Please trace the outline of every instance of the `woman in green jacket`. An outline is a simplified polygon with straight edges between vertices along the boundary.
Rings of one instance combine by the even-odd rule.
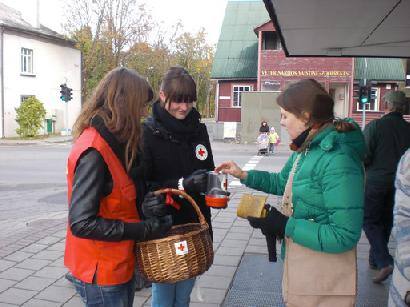
[[[240,179],[248,187],[276,195],[283,195],[282,211],[272,207],[265,218],[248,218],[251,226],[261,229],[265,235],[273,235],[284,240],[282,246],[282,258],[284,258],[284,275],[282,284],[285,303],[289,306],[354,306],[356,291],[356,257],[355,248],[361,236],[363,213],[364,180],[363,161],[365,150],[364,138],[358,125],[351,120],[335,120],[333,112],[334,101],[318,82],[312,79],[306,79],[292,84],[278,96],[277,101],[281,111],[281,125],[286,128],[292,142],[290,146],[294,152],[279,173],[271,173],[264,171],[244,171],[231,161],[223,163],[215,169]]]

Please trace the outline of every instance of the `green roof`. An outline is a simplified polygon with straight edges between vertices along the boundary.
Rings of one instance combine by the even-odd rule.
[[[405,81],[405,74],[404,67],[402,59],[386,58],[366,58],[367,62],[367,68],[366,70],[365,58],[355,58],[355,66],[354,79],[363,79],[379,81]]]
[[[263,1],[228,1],[217,47],[212,67],[211,78],[216,79],[245,79],[249,78],[253,79],[257,79],[258,39],[254,32],[254,28],[269,20],[269,16],[265,8]]]

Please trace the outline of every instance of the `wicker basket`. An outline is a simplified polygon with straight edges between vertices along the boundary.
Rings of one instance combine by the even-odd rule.
[[[183,196],[194,208],[199,218],[199,223],[192,223],[173,226],[166,236],[168,237],[136,243],[136,256],[138,268],[145,277],[152,282],[161,283],[173,283],[191,278],[199,275],[208,270],[213,261],[213,244],[209,232],[209,228],[199,208],[193,199],[183,191],[172,189],[165,189],[154,192],[158,194],[170,193]]]

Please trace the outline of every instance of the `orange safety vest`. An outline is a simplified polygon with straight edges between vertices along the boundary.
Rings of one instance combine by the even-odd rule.
[[[115,242],[111,242],[89,239],[80,238],[73,235],[68,224],[67,231],[64,264],[75,277],[80,280],[87,283],[92,283],[95,275],[97,285],[116,285],[128,282],[132,277],[134,273],[135,261],[135,242],[132,240],[126,240]],[[136,203],[136,191],[135,186],[132,180],[127,174],[120,161],[107,143],[94,128],[86,128],[74,144],[68,159],[67,171],[68,193],[68,201],[69,205],[71,201],[72,188],[75,170],[77,163],[83,152],[90,148],[96,149],[102,156],[111,174],[113,182],[113,186],[111,194],[101,199],[98,215],[103,218],[119,220],[129,222],[139,222],[140,220],[137,212]]]

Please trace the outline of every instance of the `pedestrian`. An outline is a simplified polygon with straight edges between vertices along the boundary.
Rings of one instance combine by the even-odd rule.
[[[259,130],[260,133],[269,133],[269,127],[266,121],[262,121]]]
[[[197,97],[196,92],[196,85],[191,75],[183,67],[171,67],[163,77],[159,93],[159,100],[152,105],[152,115],[145,121],[143,138],[144,144],[144,171],[147,182],[152,190],[163,188],[172,188],[184,190],[196,201],[208,224],[212,235],[210,208],[206,206],[204,194],[206,190],[207,172],[214,169],[213,157],[206,126],[200,122],[200,115],[194,106]],[[194,286],[195,278],[173,283],[152,283],[152,307],[181,307],[189,305],[191,292]],[[198,222],[197,215],[189,203],[182,199],[176,199],[180,206],[179,210],[170,207],[173,215],[174,225]]]
[[[410,149],[408,149],[402,158],[397,168],[397,173],[395,181],[395,186],[396,190],[395,197],[393,235],[397,243],[395,257],[394,269],[389,291],[389,307],[406,306],[410,306],[410,220]]]
[[[172,219],[170,215],[159,218],[154,217],[141,222],[137,210],[135,185],[131,175],[138,154],[137,150],[141,132],[140,120],[153,96],[151,88],[147,81],[134,71],[126,68],[116,68],[108,73],[100,82],[91,98],[85,105],[74,125],[73,134],[75,141],[68,158],[67,171],[69,210],[64,263],[70,272],[70,277],[78,293],[86,306],[132,306],[134,297],[135,283],[133,278],[135,265],[135,241],[142,241],[163,236],[172,226]],[[153,201],[159,208],[166,206],[157,199],[149,194],[147,200],[152,208]]]
[[[389,253],[388,244],[391,232],[393,221],[394,187],[394,179],[398,162],[400,158],[410,146],[410,124],[403,119],[403,114],[406,109],[406,98],[404,93],[400,91],[390,91],[383,97],[386,104],[386,115],[379,119],[371,121],[365,128],[364,132],[367,148],[367,153],[365,161],[366,173],[365,198],[364,223],[363,227],[370,244],[369,259],[369,264],[371,268],[378,270],[372,282],[379,283],[387,279],[393,270],[393,258]]]
[[[279,173],[271,173],[263,171],[245,171],[232,161],[222,163],[215,170],[233,175],[248,187],[276,195],[283,195],[281,212],[272,206],[264,218],[248,218],[252,227],[261,229],[266,236],[275,236],[282,239],[282,258],[284,258],[284,272],[282,282],[283,296],[286,306],[354,306],[356,294],[356,245],[360,238],[363,215],[363,196],[364,180],[363,161],[365,150],[363,135],[358,125],[349,119],[335,121],[333,111],[334,101],[321,85],[313,79],[305,79],[290,85],[276,99],[281,111],[281,125],[286,128],[292,142],[290,147],[294,152]]]
[[[278,144],[280,140],[279,136],[275,130],[275,128],[273,127],[270,128],[269,137],[269,152],[272,153],[274,152],[274,146]]]

